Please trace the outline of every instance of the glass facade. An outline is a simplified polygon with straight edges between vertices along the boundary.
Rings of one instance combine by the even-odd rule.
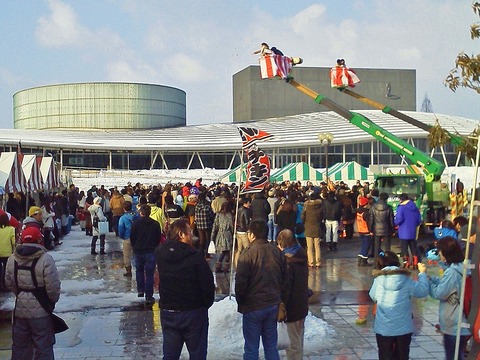
[[[231,164],[232,168],[240,164],[240,157],[234,151],[228,152],[184,152],[169,151],[160,155],[161,151],[155,157],[155,152],[144,152],[112,151],[111,154],[103,152],[80,152],[73,150],[63,150],[63,165],[69,167],[78,167],[105,168],[110,167],[114,169],[149,169],[154,161],[153,168],[186,169],[198,169],[205,167],[219,169],[227,169]],[[402,164],[402,157],[376,141],[342,145],[330,145],[328,149],[328,166],[341,162],[354,160],[364,166],[375,165]],[[325,145],[312,147],[263,149],[271,158],[273,167],[280,168],[292,162],[306,162],[315,168],[324,168],[326,164],[326,158]],[[444,152],[449,166],[455,165],[458,156],[453,146],[449,145],[444,147]],[[430,153],[427,147],[427,139],[413,139],[413,142],[419,150]],[[458,166],[470,165],[463,154],[459,159]],[[444,158],[438,148],[432,156],[443,162]],[[61,161],[59,151],[45,150],[44,154],[51,153],[56,155],[56,161]],[[23,149],[24,153],[35,152],[35,149]],[[10,147],[4,147],[4,151],[15,151]]]
[[[46,86],[29,89],[18,92],[13,96],[14,108],[14,129],[75,129],[79,130],[98,129],[152,129],[186,125],[186,93],[182,90],[166,86],[145,84],[123,83],[78,83]]]

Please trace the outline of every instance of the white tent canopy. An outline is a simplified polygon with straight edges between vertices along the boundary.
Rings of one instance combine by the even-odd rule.
[[[32,192],[43,189],[44,185],[40,170],[37,163],[37,156],[33,154],[20,154],[21,161],[21,165],[27,182],[27,190]]]
[[[298,162],[296,163],[292,163],[287,165],[282,168],[277,170],[271,175],[270,180],[271,182],[294,181],[298,181],[305,182],[310,181],[315,184],[318,184],[323,181],[323,176],[321,172],[315,169],[304,162]]]
[[[240,164],[223,175],[219,178],[219,181],[223,183],[236,183],[240,181],[241,178],[241,182],[245,182],[246,180],[246,168],[247,164],[243,164],[242,168]]]
[[[21,192],[25,192],[27,189],[27,182],[20,163],[19,156],[16,152],[2,152],[0,155],[0,187],[3,188],[5,193]]]
[[[328,168],[328,174],[330,181],[343,181],[349,185],[355,184],[356,180],[367,181],[373,181],[373,174],[365,167],[354,161],[349,161],[351,162],[338,163]]]
[[[38,157],[37,160],[40,164],[40,170],[44,183],[44,190],[51,190],[60,187],[60,181],[58,172],[53,157]]]

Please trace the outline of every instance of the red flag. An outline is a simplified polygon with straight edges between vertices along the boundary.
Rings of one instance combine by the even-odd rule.
[[[253,128],[242,127],[238,127],[238,129],[242,138],[242,147],[243,149],[247,149],[258,141],[263,140],[265,140],[272,137],[272,135],[264,131]]]
[[[255,145],[249,147],[246,151],[247,156],[248,160],[246,172],[247,172],[246,182],[241,192],[243,193],[254,192],[258,192],[262,190],[269,183],[270,171],[270,160],[268,156],[261,150]]]

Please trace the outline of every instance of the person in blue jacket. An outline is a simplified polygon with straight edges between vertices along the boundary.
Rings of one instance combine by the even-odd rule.
[[[132,267],[131,262],[133,253],[132,248],[130,241],[130,236],[132,224],[135,219],[138,218],[138,213],[135,211],[132,203],[126,200],[123,204],[123,208],[125,212],[119,219],[118,228],[119,237],[123,240],[123,254],[124,264],[126,271],[123,275],[127,277],[132,277]]]
[[[431,297],[440,300],[439,311],[439,323],[441,332],[443,333],[444,347],[447,360],[453,360],[454,358],[457,329],[458,320],[460,308],[460,293],[462,284],[464,255],[459,243],[455,237],[444,237],[439,239],[436,245],[441,262],[439,263],[445,270],[442,277],[430,276],[429,291]],[[470,333],[468,329],[462,327],[460,331],[460,343],[458,360],[464,360],[464,352]],[[466,323],[467,321],[465,316],[462,311],[462,322]]]
[[[434,228],[434,235],[437,240],[442,238],[445,237],[452,237],[456,239],[458,239],[458,234],[452,221],[448,220],[443,220],[439,227]]]
[[[416,268],[418,262],[421,262],[421,253],[418,248],[417,243],[417,231],[418,227],[421,223],[421,216],[419,210],[414,202],[410,200],[408,194],[403,193],[399,196],[400,202],[394,220],[396,226],[398,227],[397,232],[401,247],[401,256],[403,257],[405,266],[410,266],[410,268]],[[411,256],[410,258],[409,256],[408,248],[410,248]]]
[[[412,306],[411,301],[411,297],[426,297],[429,291],[426,270],[426,266],[422,263],[418,264],[419,275],[418,276],[418,282],[410,278],[410,271],[401,267],[398,256],[392,251],[380,252],[376,262],[376,268],[381,270],[373,270],[374,280],[369,295],[376,304],[376,312],[373,329],[376,334],[378,349],[378,355],[380,360],[394,359],[401,360],[408,360],[412,334],[414,330]]]

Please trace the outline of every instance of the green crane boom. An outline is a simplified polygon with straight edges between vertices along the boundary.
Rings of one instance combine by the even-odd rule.
[[[413,118],[390,107],[386,105],[382,104],[364,96],[357,93],[347,88],[338,88],[341,92],[349,95],[364,103],[368,104],[370,106],[383,111],[385,113],[389,114],[406,122],[419,128],[429,132],[432,126],[423,123]],[[449,137],[452,144],[456,146],[462,146],[466,144],[462,137],[451,133],[447,131],[446,133]]]
[[[431,157],[425,153],[417,149],[412,145],[392,134],[379,126],[361,114],[350,111],[337,104],[323,95],[317,93],[305,86],[295,81],[292,77],[288,77],[287,82],[298,90],[313,98],[315,102],[323,105],[346,119],[351,123],[372,136],[379,141],[383,143],[395,152],[406,157],[410,161],[424,172],[426,182],[428,183],[439,179],[445,167],[441,162]]]

